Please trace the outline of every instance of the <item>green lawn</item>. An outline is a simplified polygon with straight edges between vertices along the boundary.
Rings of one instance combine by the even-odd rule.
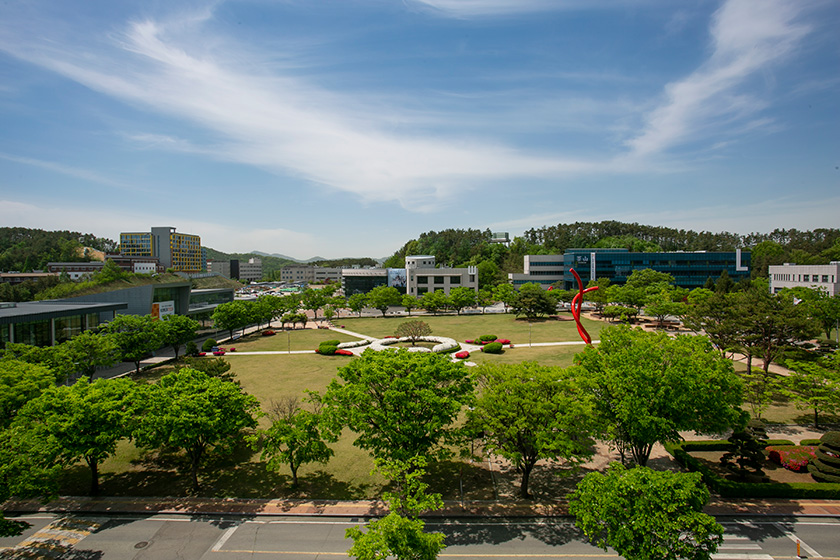
[[[512,314],[474,314],[457,316],[447,315],[434,316],[428,315],[407,317],[345,318],[334,320],[334,324],[344,326],[347,330],[379,338],[393,335],[400,324],[409,320],[421,320],[430,325],[433,335],[450,337],[460,342],[487,334],[492,334],[503,339],[509,339],[516,345],[528,344],[529,340],[533,342],[552,342],[580,340],[575,324],[569,313],[559,315],[567,320],[537,320],[529,324],[525,318],[517,318]],[[593,339],[597,339],[604,323],[583,318],[582,323]]]
[[[294,491],[289,486],[291,477],[287,469],[269,473],[257,454],[243,443],[231,457],[211,457],[201,470],[202,495],[224,497],[303,497],[315,499],[359,499],[380,496],[385,480],[377,474],[370,474],[374,464],[368,454],[353,446],[354,435],[347,430],[334,446],[335,456],[327,465],[315,464],[302,467],[299,473],[302,486]],[[288,395],[304,399],[306,390],[323,392],[340,367],[354,358],[301,354],[245,355],[240,352],[314,350],[321,341],[331,339],[350,341],[355,337],[327,330],[280,331],[274,336],[251,335],[228,345],[237,347],[237,353],[225,356],[245,391],[257,397],[265,411],[272,401]],[[486,334],[511,339],[515,346],[496,356],[475,351],[467,361],[478,363],[517,363],[534,360],[544,365],[568,367],[584,345],[543,346],[529,347],[529,342],[580,341],[574,321],[543,320],[530,324],[511,315],[491,314],[483,315],[410,317],[427,321],[435,335],[452,337],[460,342]],[[150,454],[125,441],[119,445],[116,455],[102,465],[101,491],[103,495],[124,496],[181,496],[189,494],[189,480],[180,457],[172,454]],[[493,499],[494,485],[486,465],[467,463],[456,460],[430,466],[429,482],[433,491],[442,493],[445,499],[458,499],[462,488],[466,499]],[[410,318],[343,318],[333,321],[348,330],[374,337],[392,335],[399,324]],[[84,466],[68,469],[61,493],[73,495],[85,494],[89,486],[89,473]],[[778,402],[763,414],[771,422],[792,423],[808,415],[808,411],[799,411],[788,403]],[[173,368],[166,366],[142,373],[142,381],[152,382]],[[603,323],[584,319],[584,324],[593,339],[597,339]],[[509,482],[516,479],[516,473],[510,472],[504,475]],[[269,421],[263,416],[259,425],[266,427]],[[551,471],[546,470],[543,476],[547,482]]]

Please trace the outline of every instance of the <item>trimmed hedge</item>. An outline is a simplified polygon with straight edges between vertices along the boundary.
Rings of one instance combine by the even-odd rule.
[[[741,483],[728,480],[720,476],[699,460],[690,455],[689,451],[714,451],[717,446],[729,443],[724,441],[708,441],[704,442],[693,441],[689,442],[666,443],[664,447],[677,461],[690,470],[702,473],[704,481],[709,488],[723,497],[740,498],[799,498],[836,499],[840,498],[840,483]],[[769,442],[775,445],[781,445],[775,442]],[[788,440],[776,440],[785,442]]]
[[[818,439],[805,439],[801,440],[800,445],[807,446],[819,446],[822,440]]]
[[[491,342],[496,340],[498,336],[494,335],[481,335],[478,339],[478,340],[486,342]]]
[[[496,354],[500,354],[503,350],[503,344],[496,342],[492,342],[487,344],[482,347],[482,351],[485,353]]]
[[[209,352],[212,348],[217,346],[217,341],[211,338],[207,338],[203,343],[201,349],[204,352]]]
[[[317,350],[317,353],[324,355],[334,355],[338,349],[336,345],[321,344]]]
[[[820,482],[829,483],[840,483],[840,432],[833,431],[825,433],[821,438],[820,444],[815,453],[816,457],[808,464],[808,470],[812,477]]]

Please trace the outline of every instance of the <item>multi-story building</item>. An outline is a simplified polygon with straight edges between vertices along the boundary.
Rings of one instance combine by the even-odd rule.
[[[341,282],[343,269],[335,267],[320,267],[315,265],[299,264],[292,264],[281,267],[281,281],[289,283],[296,283],[300,282],[320,284],[331,282]]]
[[[776,293],[785,288],[804,287],[825,290],[831,297],[840,294],[840,261],[833,261],[828,265],[798,265],[790,263],[770,266],[768,270],[770,281],[770,288],[772,293]]]
[[[230,261],[214,260],[208,260],[207,263],[207,273],[217,274],[226,278],[231,278],[231,265]]]
[[[261,259],[256,258],[252,258],[245,262],[233,258],[230,262],[230,277],[235,278],[243,282],[261,281],[262,277],[262,266]]]
[[[725,271],[734,282],[750,278],[750,253],[739,250],[732,252],[662,252],[636,253],[623,249],[569,249],[563,254],[564,272],[563,280],[565,289],[577,289],[577,284],[569,269],[574,268],[579,274],[584,285],[591,279],[608,278],[612,284],[624,284],[634,270],[651,269],[672,275],[676,286],[691,289],[703,286],[709,278],[716,279]]]
[[[163,267],[177,272],[196,273],[203,272],[205,266],[199,236],[190,234],[177,233],[174,227],[153,227],[150,232],[124,232],[120,234],[121,255],[136,257],[150,257],[157,258]]]
[[[467,287],[477,292],[479,287],[477,267],[473,266],[462,268],[435,267],[435,257],[427,255],[406,256],[406,268],[404,272],[406,284],[406,293],[417,298],[430,291],[442,290],[448,295],[453,288],[460,287]]]
[[[651,269],[673,275],[676,286],[690,289],[703,286],[709,277],[716,279],[725,271],[734,282],[750,277],[750,253],[739,250],[732,252],[668,252],[636,253],[623,249],[569,249],[562,255],[528,255],[524,257],[524,273],[509,274],[509,279],[517,288],[526,283],[538,283],[545,288],[562,281],[564,289],[577,289],[577,283],[570,271],[572,267],[578,272],[584,285],[591,279],[608,278],[612,284],[624,284],[634,270]]]

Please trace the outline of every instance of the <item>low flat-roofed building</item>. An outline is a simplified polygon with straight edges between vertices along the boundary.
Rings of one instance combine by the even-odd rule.
[[[48,272],[30,272],[26,273],[16,272],[5,272],[0,274],[0,282],[15,284],[21,283],[25,281],[36,281],[44,278],[58,276],[58,273]]]
[[[22,343],[37,346],[49,346],[66,341],[85,330],[93,328],[112,319],[117,311],[124,311],[129,305],[120,302],[108,303],[55,301],[44,301],[8,303],[0,303],[0,348],[9,342]]]
[[[790,263],[769,266],[768,270],[771,293],[777,293],[784,288],[804,287],[824,290],[832,297],[840,293],[840,261],[833,261],[829,264],[823,265],[798,265]]]
[[[100,261],[93,261],[91,262],[48,262],[46,266],[48,272],[59,274],[66,273],[71,280],[78,280],[86,276],[91,276],[97,272],[101,271],[104,266],[104,262]]]
[[[370,291],[376,286],[388,286],[388,270],[383,268],[350,268],[342,270],[341,280],[343,293],[348,297],[355,294],[366,293]]]
[[[455,287],[464,287],[472,289],[477,292],[479,288],[477,267],[457,268],[435,267],[435,257],[430,255],[412,255],[405,258],[406,293],[415,297],[420,297],[425,293],[441,290],[448,295]]]

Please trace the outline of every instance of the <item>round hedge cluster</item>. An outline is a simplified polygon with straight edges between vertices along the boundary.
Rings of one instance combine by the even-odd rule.
[[[503,345],[499,342],[490,342],[482,347],[482,350],[484,353],[499,354],[503,351]]]
[[[840,483],[840,432],[835,431],[825,433],[821,438],[819,446],[816,451],[816,458],[809,463],[807,468],[812,477],[819,482],[823,482]]]

